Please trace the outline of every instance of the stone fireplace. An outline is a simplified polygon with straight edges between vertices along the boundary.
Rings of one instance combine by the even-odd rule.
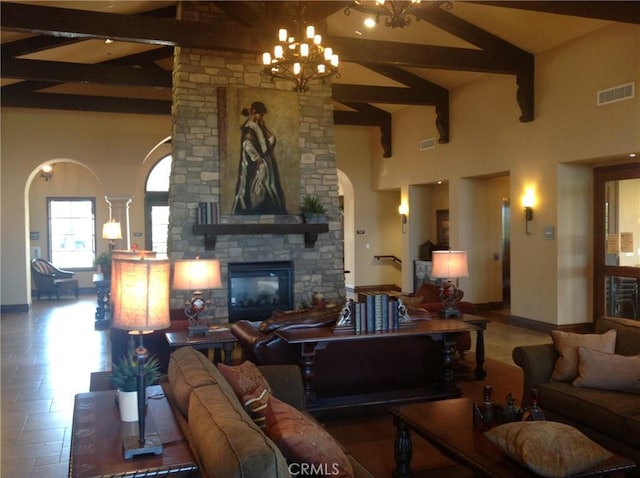
[[[228,263],[228,318],[231,323],[241,320],[262,320],[271,316],[275,310],[289,310],[293,308],[293,265],[291,261],[269,261],[267,262]]]
[[[222,269],[223,288],[212,291],[212,306],[215,316],[221,321],[229,320],[231,303],[229,277],[236,263],[287,262],[292,263],[292,309],[309,302],[314,292],[322,292],[328,301],[342,302],[345,296],[342,234],[335,152],[335,138],[330,84],[312,84],[305,94],[292,93],[289,82],[272,82],[261,75],[260,57],[255,52],[245,53],[181,48],[177,47],[174,54],[172,128],[172,153],[173,161],[169,197],[170,211],[169,249],[171,259],[199,257],[220,259]],[[220,209],[219,224],[228,225],[227,232],[217,233],[213,247],[207,243],[205,236],[194,233],[199,202],[213,202],[221,204],[221,158],[229,159],[222,140],[229,128],[239,128],[238,124],[226,124],[219,112],[224,106],[219,97],[220,87],[254,89],[258,100],[265,90],[288,91],[297,116],[299,153],[299,188],[290,198],[289,214],[275,215],[235,215]],[[291,226],[283,227],[274,232],[255,231],[255,225],[298,225],[302,222],[297,206],[305,194],[317,194],[328,211],[328,231],[317,234],[317,239],[311,246],[304,233],[290,232]],[[179,2],[178,18],[206,23],[215,10],[213,2]],[[179,306],[181,298],[175,297],[171,306]]]

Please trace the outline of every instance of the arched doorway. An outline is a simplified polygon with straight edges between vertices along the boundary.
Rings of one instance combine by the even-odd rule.
[[[158,161],[149,172],[145,185],[145,249],[154,251],[161,256],[166,256],[168,252],[168,230],[170,209],[168,200],[169,198],[169,188],[172,160],[172,156],[168,155]]]

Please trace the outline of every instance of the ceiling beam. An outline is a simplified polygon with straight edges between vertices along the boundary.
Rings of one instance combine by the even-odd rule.
[[[484,5],[518,9],[574,16],[626,23],[640,24],[640,5],[638,1],[566,1],[559,0],[547,1],[486,1],[482,0],[471,2],[476,5]]]
[[[392,114],[368,104],[342,102],[345,105],[357,111],[334,111],[334,123],[338,125],[377,126],[380,128],[381,136],[380,140],[383,151],[383,157],[387,158],[392,156]]]
[[[342,102],[392,104],[415,105],[427,105],[434,106],[438,103],[438,99],[428,92],[423,92],[408,88],[373,86],[338,84],[332,84],[332,97],[335,101]]]
[[[481,50],[413,44],[404,44],[392,42],[356,39],[344,37],[328,37],[327,41],[340,55],[340,60],[348,62],[363,62],[385,64],[404,67],[426,68],[506,74],[516,74],[520,65],[521,57],[513,57],[501,58]]]
[[[201,48],[248,52],[259,51],[266,40],[263,30],[245,28],[237,24],[233,36],[226,30],[202,23],[180,20],[133,15],[116,14],[51,7],[39,5],[31,5],[3,2],[0,23],[1,28],[10,31],[28,32],[67,38],[99,38],[136,43],[195,48]]]
[[[440,134],[439,143],[448,143],[450,134],[449,129],[450,120],[449,117],[449,90],[402,69],[388,65],[379,65],[367,63],[360,63],[364,66],[379,74],[406,85],[413,89],[424,93],[434,98],[434,103],[436,107],[436,126]]]
[[[171,101],[131,98],[84,96],[78,95],[43,93],[7,94],[4,87],[0,96],[0,103],[2,107],[14,107],[82,111],[163,115],[171,115]]]
[[[73,63],[33,60],[12,59],[2,61],[2,76],[8,78],[31,80],[39,80],[55,82],[88,83],[115,85],[138,86],[168,88],[172,86],[171,72],[165,71],[160,69],[154,70],[126,66],[99,64],[77,64]]]

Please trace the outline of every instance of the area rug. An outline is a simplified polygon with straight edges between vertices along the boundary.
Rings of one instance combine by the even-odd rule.
[[[376,477],[387,478],[391,476],[395,467],[394,452],[395,429],[390,414],[380,410],[373,410],[370,415],[360,413],[356,416],[335,418],[325,417],[321,420],[329,432],[359,461]],[[456,362],[456,381],[464,396],[481,401],[484,385],[493,386],[492,397],[499,403],[504,403],[507,394],[512,393],[519,405],[521,399],[523,384],[522,372],[518,367],[487,358],[484,365],[488,375],[485,380],[475,380],[472,373],[475,369],[475,356],[470,352],[464,358]],[[463,478],[467,476],[474,476],[472,472],[455,465],[425,441],[414,434],[412,435],[413,449],[412,470],[416,477],[426,476],[436,478]]]

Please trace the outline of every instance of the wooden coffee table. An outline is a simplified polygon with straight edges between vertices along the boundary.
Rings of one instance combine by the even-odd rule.
[[[157,385],[148,387],[148,402],[146,418],[146,430],[150,433],[157,433],[163,446],[163,455],[140,455],[128,460],[124,458],[122,443],[123,436],[138,435],[138,422],[121,422],[116,401],[115,390],[83,393],[75,396],[68,477],[77,478],[127,476],[133,477],[152,476],[168,476],[185,477],[198,476],[198,467],[191,453],[189,445],[178,425],[161,386]]]
[[[522,477],[531,478],[538,476],[511,459],[479,431],[474,430],[472,415],[472,401],[469,397],[390,407],[396,429],[395,451],[396,467],[393,474],[395,478],[411,477],[410,464],[412,456],[411,430],[422,437],[449,459],[475,472],[477,476],[504,478]],[[599,476],[625,476],[626,472],[635,469],[635,463],[620,456],[615,455],[604,463],[574,477]]]
[[[233,349],[237,341],[236,337],[231,333],[229,327],[218,326],[210,328],[209,333],[205,335],[189,335],[187,331],[167,332],[165,334],[168,343],[170,347],[175,348],[186,346],[190,346],[194,348],[208,350],[209,355],[209,359],[216,363],[222,360],[220,354],[222,349],[224,352],[224,363],[228,365],[232,365],[232,357]]]

